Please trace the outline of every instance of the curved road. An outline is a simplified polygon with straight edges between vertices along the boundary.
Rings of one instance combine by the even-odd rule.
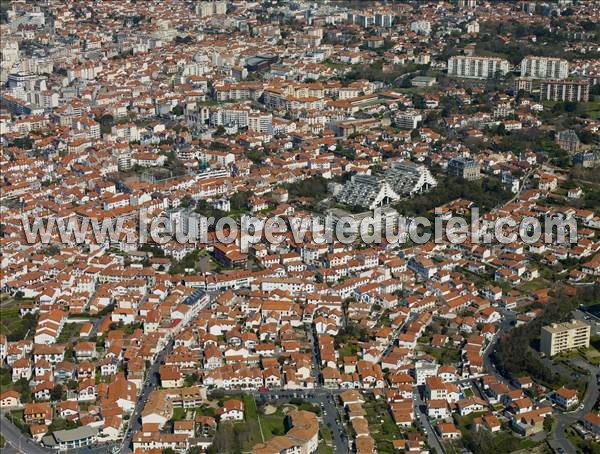
[[[599,397],[600,392],[597,383],[596,375],[598,371],[597,368],[583,361],[576,361],[575,364],[580,367],[587,369],[589,373],[588,383],[585,395],[582,401],[583,408],[573,412],[559,413],[555,415],[556,421],[556,426],[549,443],[555,450],[561,449],[566,453],[576,452],[577,450],[568,439],[566,435],[566,430],[568,427],[584,417],[587,413],[591,411]]]
[[[571,453],[576,452],[576,448],[571,443],[566,436],[566,429],[571,425],[584,417],[594,406],[599,397],[600,392],[597,383],[597,368],[581,360],[574,363],[578,366],[587,369],[589,373],[588,384],[585,395],[582,401],[584,406],[583,409],[566,413],[555,411],[554,416],[556,420],[556,425],[551,437],[548,441],[552,448],[558,452]],[[512,327],[511,322],[516,319],[514,313],[504,310],[499,310],[504,317],[497,334],[484,353],[484,362],[486,370],[503,383],[510,386],[510,381],[497,370],[491,358],[493,352],[497,341],[502,334],[509,331]]]

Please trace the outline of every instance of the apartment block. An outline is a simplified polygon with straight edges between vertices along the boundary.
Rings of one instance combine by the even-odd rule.
[[[223,1],[207,1],[203,2],[199,2],[196,6],[196,13],[201,17],[209,17],[215,15],[222,15],[226,14],[227,10],[227,2]]]
[[[589,325],[581,321],[575,320],[570,322],[546,326],[541,329],[541,351],[548,356],[553,356],[562,352],[580,348],[588,348],[590,344],[590,334],[591,330]]]
[[[395,115],[395,122],[396,126],[406,129],[413,129],[417,128],[419,123],[423,120],[421,113],[414,111],[401,111]]]
[[[449,161],[447,170],[449,175],[457,176],[464,179],[469,180],[475,180],[480,178],[480,164],[471,158],[465,157],[456,157]]]
[[[590,89],[588,80],[559,80],[553,79],[551,80],[545,80],[541,82],[540,100],[545,101],[556,101],[588,102]]]
[[[453,56],[448,61],[448,75],[452,76],[468,78],[485,79],[492,78],[499,74],[503,76],[509,72],[510,68],[509,62],[504,59],[492,57],[464,56]]]
[[[526,56],[521,63],[521,76],[539,79],[564,79],[568,77],[569,66],[567,60],[558,58],[554,58],[531,56]]]

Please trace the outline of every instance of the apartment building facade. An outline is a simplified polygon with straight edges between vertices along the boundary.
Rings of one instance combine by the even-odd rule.
[[[562,352],[580,348],[588,348],[590,344],[590,336],[591,330],[589,325],[581,321],[575,320],[570,322],[546,326],[541,329],[541,340],[540,347],[542,352],[548,356],[553,356]]]
[[[509,62],[504,59],[492,57],[466,56],[463,55],[459,56],[452,56],[448,61],[448,75],[453,76],[466,78],[485,79],[492,78],[499,74],[503,76],[509,72],[510,68]]]
[[[471,158],[461,156],[454,158],[449,161],[447,170],[449,175],[456,176],[468,180],[475,180],[480,178],[480,164]]]
[[[568,77],[569,66],[567,60],[555,58],[532,56],[526,56],[521,62],[521,77],[529,77],[537,79],[564,79]]]
[[[582,102],[588,102],[590,89],[588,80],[559,80],[553,79],[541,81],[540,100],[545,101],[559,101]]]

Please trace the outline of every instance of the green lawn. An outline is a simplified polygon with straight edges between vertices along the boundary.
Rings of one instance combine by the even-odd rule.
[[[212,407],[205,405],[202,406],[195,409],[196,413],[196,415],[201,416],[209,416],[214,417],[215,413],[215,409]]]
[[[600,365],[600,336],[592,336],[590,343],[590,348],[581,351],[580,354],[586,361],[593,365],[598,366]]]
[[[341,359],[342,358],[346,356],[355,356],[357,352],[357,346],[353,343],[347,342],[338,349],[339,354]]]
[[[448,347],[435,348],[428,346],[422,348],[426,353],[434,357],[440,364],[444,365],[451,364],[455,364],[459,362],[460,358],[460,350],[456,348]]]
[[[185,419],[186,415],[186,410],[182,408],[174,408],[173,410],[173,414],[172,419],[175,421],[180,421]]]
[[[277,435],[283,435],[285,431],[283,411],[279,408],[274,414],[268,415],[260,414],[257,408],[253,396],[249,395],[243,395],[242,399],[244,403],[245,416],[244,421],[234,423],[234,441],[241,452],[249,452],[257,444],[262,442],[261,429],[264,436],[264,441],[267,441]],[[239,398],[239,396],[234,396],[233,398]],[[227,400],[226,396],[223,400]]]
[[[333,448],[323,443],[320,443],[316,452],[318,454],[332,454],[334,453]]]
[[[253,396],[251,395],[244,395],[243,397],[244,407],[245,419],[247,420],[251,420],[256,419],[257,414],[257,410],[255,401]]]
[[[57,343],[62,343],[69,342],[73,337],[77,337],[81,328],[81,324],[77,323],[66,323],[63,328],[57,340]]]
[[[600,115],[600,100],[595,100],[585,103],[580,103],[578,106],[577,112],[586,114],[595,119],[597,119]]]
[[[19,312],[19,308],[18,303],[12,303],[12,302],[0,308],[0,333],[6,336],[9,341],[23,340],[27,336],[33,336],[34,329],[37,323],[37,314],[35,315],[29,314],[22,318]]]
[[[530,292],[542,289],[548,287],[548,283],[543,279],[540,278],[529,281],[520,286],[519,289],[524,292]]]
[[[278,412],[272,415],[259,415],[260,422],[265,439],[265,441],[272,438],[272,437],[285,434],[284,418],[283,414]]]
[[[375,441],[378,453],[393,453],[394,451],[392,440],[402,438],[402,431],[395,423],[390,413],[386,402],[371,399],[362,406],[367,414],[367,419],[371,435]]]
[[[323,425],[320,429],[321,438],[327,443],[331,443],[332,439],[332,435],[331,432],[327,426]]]

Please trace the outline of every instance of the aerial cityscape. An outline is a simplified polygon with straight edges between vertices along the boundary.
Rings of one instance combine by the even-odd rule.
[[[0,0],[0,453],[157,454],[419,454],[600,454],[600,0]]]

